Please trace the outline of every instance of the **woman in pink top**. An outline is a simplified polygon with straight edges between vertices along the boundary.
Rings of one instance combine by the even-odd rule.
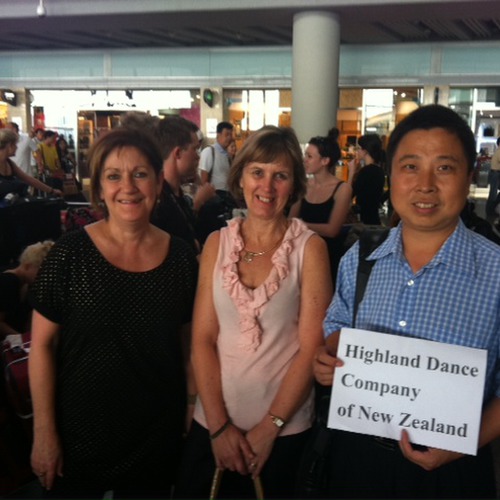
[[[203,250],[193,323],[192,359],[199,395],[183,461],[177,497],[207,498],[215,468],[226,469],[219,497],[241,498],[252,485],[250,477],[261,477],[266,498],[290,498],[293,494],[297,467],[313,418],[313,391],[311,365],[316,348],[322,343],[322,322],[332,294],[328,254],[324,241],[297,219],[288,219],[286,213],[291,204],[304,195],[306,182],[300,146],[292,129],[267,126],[250,136],[234,160],[228,180],[232,195],[246,203],[248,214],[245,219],[233,219],[228,226],[210,236]]]

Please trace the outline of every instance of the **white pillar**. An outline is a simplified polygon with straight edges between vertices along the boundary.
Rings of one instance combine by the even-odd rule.
[[[297,134],[300,143],[304,144],[313,136],[326,134],[331,127],[336,126],[337,118],[338,96],[339,57],[340,49],[340,28],[338,17],[332,13],[320,11],[301,12],[294,16],[293,29],[292,101],[292,124]]]

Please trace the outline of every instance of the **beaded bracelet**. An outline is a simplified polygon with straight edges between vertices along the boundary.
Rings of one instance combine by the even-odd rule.
[[[212,440],[213,440],[220,436],[227,428],[231,425],[232,421],[229,417],[228,419],[219,429],[209,436],[211,441]]]

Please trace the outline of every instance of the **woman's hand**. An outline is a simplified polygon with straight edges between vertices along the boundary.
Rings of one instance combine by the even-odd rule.
[[[56,475],[62,477],[63,462],[62,449],[58,435],[54,433],[39,431],[35,430],[33,447],[31,455],[31,463],[32,469],[38,478],[41,484],[45,489],[50,490],[53,486]]]
[[[35,310],[32,319],[32,339],[28,365],[30,385],[33,407],[34,417],[33,421],[34,437],[31,459],[33,471],[38,477],[43,487],[51,490],[56,475],[62,476],[63,462],[62,448],[58,434],[55,413],[55,379],[56,375],[55,348],[59,333],[60,326],[45,317]]]
[[[348,185],[352,185],[354,177],[359,170],[360,168],[360,163],[354,158],[348,162]]]
[[[232,471],[236,471],[243,475],[249,474],[248,464],[255,463],[256,456],[244,435],[238,428],[231,424],[224,432],[212,440],[212,448],[215,458],[216,466],[221,469],[228,469]]]
[[[275,440],[279,433],[279,429],[273,424],[270,417],[266,416],[267,417],[245,435],[255,455],[251,461],[247,463],[249,472],[254,479],[260,474],[271,453]]]
[[[358,161],[354,158],[348,162],[348,169],[354,173],[359,169],[360,165]]]

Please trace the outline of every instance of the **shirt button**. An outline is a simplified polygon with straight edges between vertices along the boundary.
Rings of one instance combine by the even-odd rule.
[[[408,286],[413,286],[415,283],[413,279],[410,279],[407,283]]]
[[[399,326],[404,327],[407,325],[407,322],[403,320],[402,319],[399,323]]]

